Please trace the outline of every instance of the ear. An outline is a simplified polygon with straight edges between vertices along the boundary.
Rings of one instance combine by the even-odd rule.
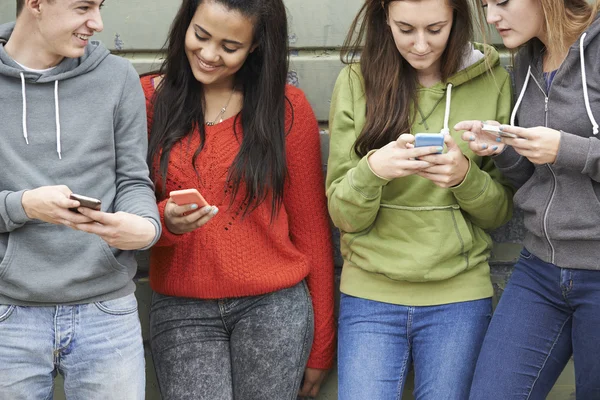
[[[31,13],[36,17],[40,16],[43,0],[26,0],[25,2],[24,9],[25,9]]]
[[[254,52],[254,50],[258,47],[258,43],[256,43],[252,45],[249,52],[250,53]]]

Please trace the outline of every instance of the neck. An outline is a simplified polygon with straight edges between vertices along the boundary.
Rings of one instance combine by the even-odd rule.
[[[30,27],[35,26],[35,22],[26,22],[18,20],[13,32],[4,47],[7,54],[17,62],[32,69],[45,69],[53,67],[59,64],[65,57],[48,52],[48,47],[42,37],[38,30],[31,31]]]

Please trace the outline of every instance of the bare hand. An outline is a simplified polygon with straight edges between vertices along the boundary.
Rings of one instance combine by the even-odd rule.
[[[217,206],[206,206],[199,209],[194,208],[195,204],[190,204],[179,206],[169,199],[165,207],[164,214],[165,224],[168,230],[174,234],[183,234],[194,230],[204,225],[217,214],[218,210]]]
[[[148,219],[134,214],[123,212],[109,213],[93,210],[83,207],[79,207],[77,211],[94,221],[89,223],[76,224],[73,228],[86,232],[95,234],[99,236],[112,247],[124,250],[137,250],[148,246],[154,239],[156,235],[156,228]]]
[[[476,154],[480,156],[490,156],[502,152],[504,148],[504,144],[500,142],[498,136],[481,130],[483,123],[483,121],[462,121],[455,125],[454,129],[458,131],[464,130],[461,139],[469,143],[469,148]],[[496,121],[487,121],[484,123],[497,126],[501,125]]]
[[[529,128],[524,128],[512,126],[502,126],[501,128],[503,131],[516,134],[519,138],[509,138],[503,137],[502,142],[513,147],[517,153],[527,158],[534,164],[550,164],[555,162],[558,152],[560,144],[560,131],[541,126]]]
[[[461,150],[450,135],[445,135],[444,142],[448,150],[445,154],[433,154],[422,157],[420,159],[428,162],[433,165],[416,173],[420,176],[430,180],[439,187],[446,188],[458,185],[464,180],[469,168],[469,161],[463,154]]]
[[[414,136],[410,134],[403,134],[395,141],[391,142],[379,149],[369,156],[368,162],[374,173],[381,177],[388,179],[392,179],[406,176],[414,174],[423,169],[432,165],[421,158],[424,156],[439,151],[438,147],[433,146],[414,148]]]
[[[305,371],[303,384],[300,390],[298,395],[301,397],[306,397],[315,398],[318,394],[321,386],[329,371],[325,370],[310,368],[306,368]]]
[[[58,185],[56,186],[45,186],[30,190],[24,192],[21,201],[25,212],[28,217],[50,223],[71,226],[78,224],[88,223],[92,221],[89,217],[70,211],[69,208],[76,208],[80,206],[79,202],[75,200],[71,200],[69,197],[72,192],[66,185]]]

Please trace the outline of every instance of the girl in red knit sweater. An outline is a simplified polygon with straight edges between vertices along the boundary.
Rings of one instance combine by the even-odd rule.
[[[318,125],[303,92],[286,84],[288,61],[286,12],[282,0],[184,0],[171,28],[166,58],[158,75],[141,78],[147,99],[150,140],[149,153],[163,227],[163,235],[151,253],[150,283],[154,291],[151,312],[151,346],[161,391],[164,399],[258,399],[295,399],[297,395],[314,396],[333,360],[334,338],[333,305],[333,260],[321,165]],[[196,188],[211,205],[190,204],[178,205],[168,196],[172,190]]]

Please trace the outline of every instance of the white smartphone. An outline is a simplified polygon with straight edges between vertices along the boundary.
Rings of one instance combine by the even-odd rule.
[[[501,130],[499,126],[487,124],[483,124],[482,130],[486,132],[490,133],[496,136],[502,137],[513,138],[517,138],[519,137],[515,134],[507,132]]]

